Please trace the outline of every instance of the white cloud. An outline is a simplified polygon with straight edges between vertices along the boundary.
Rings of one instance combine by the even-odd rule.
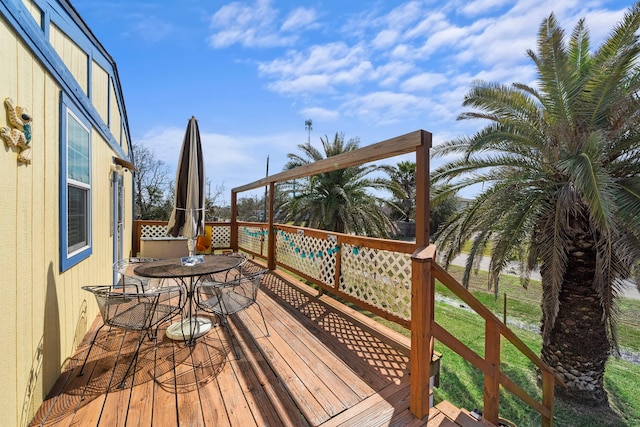
[[[210,25],[216,32],[209,37],[210,46],[214,48],[223,48],[238,44],[247,47],[269,47],[290,45],[295,40],[295,36],[284,36],[277,31],[277,10],[271,7],[269,0],[257,0],[253,5],[245,5],[238,2],[231,3],[220,8],[211,18]]]
[[[268,85],[268,89],[286,94],[297,94],[301,96],[322,91],[333,92],[336,85],[353,85],[368,77],[373,71],[372,65],[367,59],[363,48],[359,46],[348,47],[344,42],[313,46],[306,52],[291,51],[283,58],[260,64],[258,69],[262,75],[275,78],[273,82]]]
[[[335,85],[357,85],[358,83],[368,79],[373,70],[372,64],[368,61],[361,61],[350,68],[341,70],[334,74],[332,81]]]
[[[393,46],[399,38],[399,32],[394,30],[385,29],[377,34],[375,38],[371,42],[373,46],[378,49],[384,49]]]
[[[393,61],[381,65],[376,68],[372,77],[372,78],[377,79],[381,87],[391,87],[395,85],[408,74],[415,70],[415,66],[412,62],[398,61]]]
[[[328,75],[316,74],[311,74],[292,78],[294,79],[283,79],[272,82],[267,87],[272,91],[284,94],[292,94],[301,96],[307,94],[331,91],[330,79]]]
[[[390,11],[387,15],[383,17],[385,23],[390,27],[396,28],[411,27],[413,26],[415,21],[424,13],[425,7],[420,1],[410,1],[399,6]]]
[[[384,91],[382,92],[375,92],[356,97],[344,103],[341,107],[345,112],[346,115],[359,117],[367,123],[394,123],[409,117],[414,116],[427,108],[430,104],[427,99],[410,94]]]
[[[332,72],[350,67],[366,59],[364,50],[360,45],[350,46],[343,42],[336,42],[323,45],[315,45],[310,47],[307,52],[293,51],[289,51],[284,58],[277,59],[270,62],[261,63],[259,66],[259,72],[267,74],[285,76],[299,76],[307,74],[323,72]]]
[[[482,70],[473,76],[473,80],[482,80],[488,82],[502,82],[506,84],[510,84],[515,82],[527,84],[530,84],[537,78],[536,69],[532,64],[515,66],[510,68],[500,67],[495,67],[492,69]]]
[[[301,115],[305,117],[311,117],[322,120],[327,122],[336,120],[340,116],[337,111],[324,108],[320,107],[308,107],[310,108],[305,108],[301,111]]]
[[[146,16],[138,15],[131,23],[124,35],[130,37],[134,37],[149,43],[156,43],[166,39],[175,35],[177,31],[173,24],[169,22],[152,15]]]
[[[171,167],[175,168],[180,152],[182,142],[184,137],[185,129],[173,127],[166,128],[154,128],[147,132],[141,137],[136,139],[135,141],[151,149],[157,159],[161,160]],[[201,130],[201,140],[203,148],[203,153],[207,159],[215,159],[216,163],[221,163],[238,164],[247,160],[251,157],[244,152],[242,143],[227,135],[203,132]]]
[[[598,48],[604,39],[610,35],[615,25],[621,22],[627,9],[626,8],[615,11],[609,10],[597,10],[585,13],[582,13],[575,17],[572,22],[567,22],[566,25],[570,25],[571,31],[579,18],[584,17],[588,28],[590,32],[592,47],[594,50]]]
[[[508,0],[476,0],[466,4],[459,9],[464,15],[469,16],[477,16],[482,14],[486,14],[495,13],[496,9],[497,9],[506,4],[512,3]]]
[[[428,73],[423,73],[413,76],[402,83],[401,88],[404,92],[421,91],[431,89],[440,85],[448,81],[445,75],[438,73]]]
[[[281,31],[295,31],[299,29],[310,28],[314,28],[318,26],[315,23],[317,16],[315,9],[309,9],[301,7],[291,12],[281,26]]]
[[[155,158],[175,167],[180,150],[181,143],[184,136],[185,130],[173,127],[167,128],[152,128],[140,137],[134,137],[134,142],[144,145],[154,153]]]
[[[412,40],[418,38],[425,37],[434,32],[439,31],[449,25],[446,13],[441,10],[428,10],[423,15],[417,25],[406,29],[405,40]]]
[[[468,28],[453,26],[455,25],[447,25],[446,27],[439,30],[430,35],[424,43],[422,47],[418,52],[418,55],[428,57],[436,51],[449,47],[456,49],[468,37],[469,33]]]

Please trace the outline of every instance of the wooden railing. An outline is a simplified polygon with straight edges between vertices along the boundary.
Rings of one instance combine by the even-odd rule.
[[[518,397],[541,415],[542,426],[553,426],[554,387],[556,382],[562,385],[562,381],[555,376],[551,368],[547,365],[501,321],[454,278],[435,261],[436,248],[432,245],[425,248],[419,248],[414,254],[413,259],[417,262],[414,270],[420,278],[419,280],[425,288],[423,292],[417,293],[426,295],[427,299],[422,302],[426,308],[422,314],[418,313],[430,334],[422,331],[418,332],[435,338],[483,372],[484,376],[484,417],[492,423],[497,425],[499,416],[499,387],[501,386]],[[485,342],[484,357],[480,356],[452,335],[435,321],[433,315],[434,307],[435,279],[446,287],[485,320]],[[540,371],[542,382],[542,401],[540,402],[531,396],[506,375],[501,368],[501,337],[506,338],[512,345],[532,362]],[[425,369],[430,369],[426,364]],[[417,332],[412,330],[412,334]]]
[[[415,248],[415,243],[381,239],[367,238],[287,225],[278,224],[274,226],[276,242],[275,264],[288,270],[318,286],[322,291],[326,291],[386,319],[410,329],[411,315],[411,255]],[[267,224],[238,222],[239,249],[253,255],[267,260]]]
[[[433,352],[433,338],[438,340],[484,373],[484,418],[497,425],[499,410],[499,387],[503,386],[540,414],[543,426],[551,426],[553,418],[554,374],[546,364],[488,309],[435,261],[435,246],[416,249],[416,243],[361,237],[275,223],[275,264],[292,272],[320,288],[376,315],[405,327],[412,331],[412,360],[418,353],[429,354]],[[442,327],[434,318],[435,280],[439,281],[485,320],[485,343],[484,356],[480,356]],[[501,338],[505,338],[540,370],[542,381],[542,402],[537,401],[501,370]],[[238,249],[259,258],[269,260],[267,223],[237,222]],[[133,248],[140,244],[134,240],[142,234],[143,225],[165,227],[167,223],[160,221],[135,221]],[[431,376],[429,363],[419,363],[417,368],[412,367],[412,377]],[[224,238],[213,242],[215,247],[227,249],[233,245]],[[415,399],[429,401],[420,385],[416,385]],[[230,223],[210,223],[215,227],[230,227]],[[229,229],[223,235],[231,234]],[[420,401],[413,405],[423,405]]]
[[[140,252],[140,242],[142,237],[160,237],[166,235],[167,221],[147,220],[134,220],[133,223],[131,256],[137,256]],[[206,225],[212,227],[212,245],[213,249],[231,249],[230,239],[231,233],[231,224],[228,222],[206,222]]]
[[[412,359],[419,358],[418,354],[433,354],[433,338],[438,340],[484,373],[484,417],[497,426],[499,415],[499,387],[503,386],[540,414],[543,426],[552,426],[555,377],[553,372],[532,350],[486,307],[435,261],[435,249],[433,245],[420,249],[413,243],[361,237],[285,225],[276,224],[274,228],[276,236],[275,263],[291,271],[323,289],[379,316],[411,330],[412,336]],[[450,290],[485,321],[485,342],[484,357],[480,356],[438,324],[434,319],[435,279]],[[540,370],[542,381],[542,401],[538,402],[501,370],[501,337],[506,339]],[[268,260],[267,246],[268,224],[239,222],[239,249]],[[415,385],[414,406],[428,401],[428,389],[424,391],[421,384]],[[429,363],[421,363],[417,369],[412,365],[412,377],[431,377]]]

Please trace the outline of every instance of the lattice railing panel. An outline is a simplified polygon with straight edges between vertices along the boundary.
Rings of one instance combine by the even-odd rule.
[[[282,230],[278,230],[276,238],[276,245],[277,261],[283,264],[291,267],[331,287],[334,287],[336,267],[336,257],[335,253],[336,247],[335,241],[307,236],[302,233],[292,233]]]
[[[212,248],[227,248],[231,247],[231,236],[230,238],[231,226],[212,226]]]
[[[341,271],[340,290],[353,297],[407,320],[411,319],[411,254],[401,253],[363,247],[358,247],[347,244],[341,244]]]
[[[212,244],[214,248],[227,248],[231,246],[230,239],[230,226],[212,226]],[[141,226],[140,237],[150,238],[167,237],[167,225],[151,225],[145,224]]]
[[[260,227],[244,226],[238,226],[238,243],[239,247],[244,249],[258,254],[262,253],[261,249],[263,239],[266,243],[268,231],[264,230]]]
[[[140,237],[150,237],[148,238],[157,237],[167,237],[167,225],[148,225],[146,224],[141,226]]]

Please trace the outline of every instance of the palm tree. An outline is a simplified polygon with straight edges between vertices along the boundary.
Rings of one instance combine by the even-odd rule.
[[[344,169],[319,174],[303,180],[298,180],[281,186],[279,190],[288,192],[290,196],[278,208],[279,214],[284,221],[291,221],[295,224],[342,233],[352,233],[375,237],[387,237],[395,230],[395,226],[382,211],[380,200],[367,190],[382,188],[383,184],[379,180],[368,178],[369,174],[379,168],[374,165],[348,167]],[[351,139],[345,144],[343,134],[336,133],[332,142],[327,136],[321,140],[325,156],[329,157],[356,150],[359,144],[359,138]],[[324,159],[322,153],[308,142],[297,146],[302,154],[288,154],[289,162],[285,165],[285,169],[290,169]]]
[[[385,204],[390,210],[390,218],[394,220],[407,221],[415,221],[416,181],[416,163],[409,161],[402,161],[393,166],[386,165],[381,167],[388,174],[388,179],[384,180],[387,190],[391,192],[391,200],[385,200]],[[429,214],[430,225],[429,229],[432,234],[438,231],[440,226],[454,214],[456,210],[456,206],[457,196],[454,192],[445,194],[442,190],[436,191],[432,189],[432,195],[439,194],[443,196],[438,198],[431,197],[430,204],[430,216]]]
[[[391,218],[404,221],[415,219],[415,201],[416,179],[415,175],[416,169],[416,163],[409,161],[402,161],[393,166],[382,166],[383,170],[388,174],[388,190],[391,191],[392,196],[391,200],[387,201],[387,205],[391,208]]]
[[[461,114],[460,119],[483,119],[491,122],[473,135],[448,142],[434,149],[436,155],[462,154],[461,158],[451,161],[434,171],[434,180],[451,183],[451,191],[482,182],[485,190],[437,235],[446,265],[469,238],[473,241],[463,280],[466,284],[485,247],[492,248],[489,278],[497,293],[499,274],[514,255],[522,259],[523,283],[527,284],[530,271],[539,265],[542,278],[542,357],[563,379],[568,388],[558,388],[559,396],[574,402],[608,406],[608,398],[603,383],[605,365],[611,351],[617,352],[616,303],[623,279],[636,275],[640,255],[640,115],[638,93],[640,81],[638,30],[640,26],[640,3],[636,3],[595,53],[590,50],[589,33],[583,20],[579,21],[568,40],[553,14],[543,21],[539,31],[537,52],[527,51],[538,70],[538,84],[534,87],[514,82],[512,86],[475,81],[462,104],[475,110]]]

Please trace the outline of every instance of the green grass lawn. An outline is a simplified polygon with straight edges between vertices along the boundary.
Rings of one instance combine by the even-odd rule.
[[[583,408],[572,407],[556,399],[555,406],[555,425],[560,426],[585,427],[590,426],[640,426],[640,399],[636,393],[637,382],[640,377],[640,366],[617,359],[611,358],[608,363],[605,378],[605,385],[609,394],[611,409],[599,412]],[[436,351],[443,354],[441,362],[441,385],[435,392],[436,401],[447,400],[457,406],[471,410],[475,408],[483,409],[483,377],[480,371],[442,344],[436,343]],[[451,333],[479,354],[483,354],[484,340],[484,321],[477,315],[443,303],[437,303],[436,308],[436,321]],[[541,399],[540,390],[537,384],[536,371],[530,361],[503,338],[501,348],[502,364],[501,369],[513,380],[532,396]],[[520,426],[540,426],[539,414],[510,393],[502,390],[500,404],[500,416],[510,420]],[[540,336],[535,333],[514,329],[516,333],[534,352],[539,353],[541,345]]]
[[[493,290],[487,290],[488,281],[486,272],[480,272],[472,277],[469,286],[470,292],[501,319],[503,318],[505,293],[507,302],[507,321],[515,319],[536,326],[540,324],[541,316],[540,304],[542,293],[540,283],[533,280],[525,290],[517,276],[503,275],[500,280],[498,298],[495,298]],[[640,352],[640,300],[620,299],[617,301],[619,314],[618,329],[620,347],[635,352]],[[461,282],[464,268],[456,266],[449,266],[448,271],[452,276]],[[436,290],[441,295],[452,297],[453,293],[438,283]]]

